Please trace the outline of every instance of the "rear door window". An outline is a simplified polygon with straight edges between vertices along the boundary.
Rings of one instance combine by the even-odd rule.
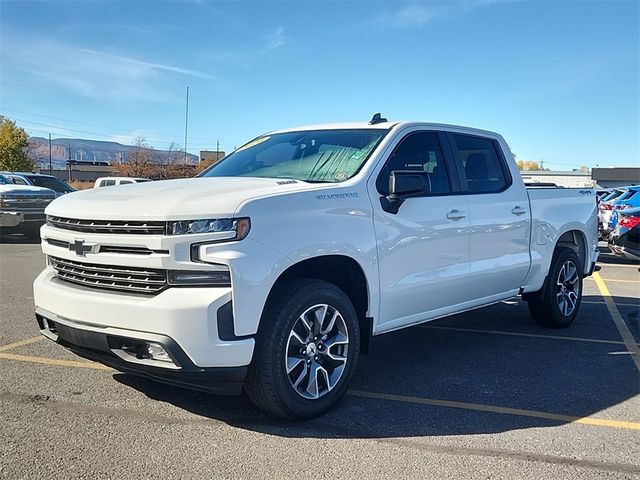
[[[449,136],[452,140],[455,157],[460,173],[463,190],[465,185],[467,193],[495,193],[505,190],[512,182],[506,165],[498,152],[499,147],[494,139],[455,133]]]

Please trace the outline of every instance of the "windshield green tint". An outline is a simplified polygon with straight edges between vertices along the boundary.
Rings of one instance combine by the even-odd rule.
[[[350,178],[358,172],[371,153],[389,130],[375,129],[338,129],[281,133],[261,136],[244,145],[218,163],[203,172],[200,177],[217,177],[236,176],[282,178],[313,182],[341,182]]]

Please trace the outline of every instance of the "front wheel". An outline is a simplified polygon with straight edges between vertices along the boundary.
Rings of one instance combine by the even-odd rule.
[[[527,300],[530,314],[537,323],[543,326],[553,328],[564,328],[570,326],[577,315],[581,301],[582,293],[582,282],[583,278],[580,260],[573,250],[562,246],[555,253],[551,263],[550,270],[542,290],[536,295],[530,296]]]
[[[289,283],[277,291],[265,309],[256,343],[254,358],[250,367],[245,385],[245,390],[253,402],[262,409],[279,417],[291,419],[305,419],[319,416],[333,406],[345,393],[357,362],[360,346],[360,333],[355,309],[346,294],[332,283],[313,279],[301,279]]]

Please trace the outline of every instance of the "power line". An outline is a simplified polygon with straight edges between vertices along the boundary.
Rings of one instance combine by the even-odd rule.
[[[121,134],[125,135],[129,133],[119,129],[121,127],[116,127],[97,124],[66,119],[58,117],[49,116],[40,114],[7,108],[3,107],[2,110],[10,111],[11,112],[20,113],[31,116],[53,120],[56,120],[75,124],[95,127],[115,131]],[[159,133],[155,134],[168,137],[173,137],[177,138],[177,136],[172,134]],[[191,139],[200,140],[210,140],[205,137],[191,137]],[[72,130],[64,127],[54,127],[57,128],[64,128],[68,130]],[[31,122],[26,120],[20,120],[26,122]],[[36,121],[31,123],[37,123]],[[17,118],[14,119],[18,120]]]
[[[38,122],[34,122],[16,118],[14,119],[22,123],[31,124],[61,130],[65,130],[69,132],[97,136],[106,138],[116,143],[113,139],[114,135],[108,135],[84,130],[62,127]],[[157,140],[150,138],[150,141],[155,144],[165,145],[169,146],[177,143],[173,141]],[[51,133],[47,130],[41,130],[28,127],[28,130],[46,134]],[[201,143],[191,147],[207,147],[214,144],[212,140],[211,143]]]

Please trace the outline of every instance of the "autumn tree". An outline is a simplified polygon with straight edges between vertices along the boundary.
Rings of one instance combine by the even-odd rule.
[[[140,177],[151,178],[150,175],[153,170],[153,151],[144,137],[139,136],[134,139],[134,150],[129,154],[127,162],[113,166],[115,171],[122,176],[133,177]]]
[[[155,180],[161,180],[190,177],[195,173],[193,167],[186,165],[180,163],[184,153],[180,146],[172,142],[166,152],[159,152],[153,149],[146,141],[145,137],[137,137],[134,141],[134,149],[128,157],[128,161],[122,164],[114,165],[114,171],[121,176],[149,178]]]
[[[539,164],[535,161],[531,161],[517,160],[516,162],[518,170],[523,171],[538,171],[542,170]]]
[[[24,129],[17,126],[15,122],[5,117],[0,115],[0,170],[17,171],[31,171],[34,167],[34,162],[28,157],[29,145],[29,137]]]

